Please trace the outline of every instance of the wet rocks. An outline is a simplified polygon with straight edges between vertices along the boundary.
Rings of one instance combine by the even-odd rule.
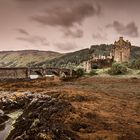
[[[0,116],[3,116],[4,115],[4,111],[0,109]]]
[[[6,115],[5,115],[4,111],[0,109],[0,125],[9,119],[10,118]]]
[[[24,105],[30,101],[31,100],[27,98],[23,98],[19,97],[21,98],[11,99],[3,97],[1,100],[0,105],[1,103],[1,109],[5,110],[6,113],[7,111],[7,113],[17,109],[20,109],[24,107]]]
[[[65,124],[65,119],[70,112],[71,114],[74,110],[74,109],[70,103],[64,100],[60,99],[51,98],[47,96],[40,96],[33,99],[32,100],[25,109],[23,113],[17,120],[14,126],[15,126],[15,128],[10,134],[7,139],[8,140],[13,140],[18,138],[26,140],[72,140],[77,140],[80,138],[76,135],[75,131],[74,133],[66,122]]]

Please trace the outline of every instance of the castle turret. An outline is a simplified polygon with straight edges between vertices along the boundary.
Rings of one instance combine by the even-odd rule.
[[[128,41],[124,41],[122,36],[121,38],[120,36],[120,38],[117,42],[116,40],[113,46],[113,53],[114,61],[122,63],[123,62],[129,62],[130,56],[131,43],[127,40]]]
[[[91,71],[92,67],[91,69],[91,61],[89,59],[88,61],[84,61],[83,63],[83,67],[84,69],[87,73]]]

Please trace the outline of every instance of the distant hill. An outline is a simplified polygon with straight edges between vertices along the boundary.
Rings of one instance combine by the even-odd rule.
[[[20,51],[1,51],[0,54],[0,67],[24,67],[34,65],[43,61],[45,61],[58,57],[62,56],[62,54],[55,52],[50,51],[46,51],[30,50],[22,50]]]
[[[99,54],[109,55],[111,50],[111,45],[108,45],[103,44],[99,45],[92,45],[89,50],[89,48],[88,48],[73,52],[69,53],[66,54],[58,58],[53,58],[55,59],[45,61],[37,64],[34,66],[42,66],[57,67],[67,67],[76,66],[83,62],[84,61],[88,60],[92,57],[91,56],[93,53],[98,55]]]
[[[41,66],[56,67],[67,67],[67,65],[73,65],[71,64],[76,65],[78,65],[82,62],[89,59],[90,55],[89,49],[84,49],[82,50],[70,53],[68,53],[64,55],[60,56],[62,57],[51,59],[52,60],[47,60],[37,64],[34,66]]]
[[[134,59],[140,59],[140,47],[134,46],[133,45],[131,52],[131,60]]]
[[[43,62],[37,64],[34,66],[41,66],[58,67],[67,67],[76,66],[83,62],[83,61],[91,59],[90,58],[92,53],[93,55],[93,53],[97,55],[99,54],[104,55],[109,55],[111,51],[112,47],[112,45],[100,44],[102,45],[93,45],[89,48],[80,50],[75,52],[65,54],[60,57],[49,60],[47,60]],[[140,47],[133,46],[131,52],[131,58],[130,58],[131,60],[135,59],[139,59],[140,57]]]
[[[89,48],[88,48],[73,52],[64,54],[61,54],[57,52],[47,51],[30,50],[16,51],[4,51],[0,52],[0,67],[24,67],[28,66],[37,67],[43,67],[41,66],[48,67],[67,67],[76,66],[83,62],[83,61],[88,60],[90,59],[92,54],[95,53],[93,54],[109,55],[111,50],[112,45],[100,44],[102,45],[93,45]],[[133,46],[131,52],[131,60],[136,59],[140,59],[140,47]]]

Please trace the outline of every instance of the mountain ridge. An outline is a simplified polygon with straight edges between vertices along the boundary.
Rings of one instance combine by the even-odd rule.
[[[17,51],[0,51],[0,67],[24,67],[28,66],[27,67],[33,64],[35,64],[43,61],[46,60],[52,59],[58,57],[62,55],[61,53],[51,51],[47,51],[33,50],[19,50]]]
[[[72,52],[66,53],[62,53],[51,51],[33,50],[25,50],[7,51],[0,51],[0,67],[43,67],[41,66],[46,67],[46,66],[53,67],[71,67],[80,65],[83,61],[89,60],[92,54],[94,53],[98,55],[98,54],[105,55],[109,55],[110,52],[112,47],[112,44],[106,45],[108,44],[102,44],[100,45],[91,45],[90,48],[87,48]],[[132,46],[131,51],[131,60],[140,58],[140,47],[136,46]]]
[[[90,59],[93,53],[97,55],[110,55],[111,50],[112,48],[112,44],[106,45],[108,44],[102,44],[100,45],[91,45],[91,47],[89,48],[87,48],[77,51],[65,54],[60,57],[49,60],[39,63],[36,65],[34,66],[41,66],[58,67],[65,67],[69,68],[74,67],[79,65],[84,61],[86,61]],[[139,59],[140,57],[140,47],[134,46],[132,46],[131,51],[130,57],[130,61],[134,60],[135,59]]]

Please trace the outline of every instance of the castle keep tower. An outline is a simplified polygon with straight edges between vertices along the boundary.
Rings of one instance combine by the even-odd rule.
[[[129,62],[130,54],[131,44],[128,40],[126,41],[123,40],[123,37],[119,37],[121,38],[117,41],[116,40],[113,46],[113,53],[114,61],[122,63],[123,62]]]

